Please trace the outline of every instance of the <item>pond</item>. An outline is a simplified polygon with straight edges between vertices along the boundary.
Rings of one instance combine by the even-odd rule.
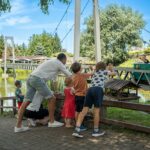
[[[12,77],[8,77],[10,78],[4,79],[0,78],[0,97],[9,96],[14,96],[15,94],[15,87],[14,83],[15,79]],[[16,78],[17,80],[21,80],[22,82],[22,91],[25,95],[26,89],[26,80],[28,77],[31,71],[17,70],[16,73]],[[139,89],[139,93],[140,99],[138,100],[134,100],[133,102],[145,104],[150,104],[150,91],[145,91],[141,89]],[[53,84],[49,82],[50,83],[48,83],[51,88],[55,91],[59,92],[63,92],[64,86],[64,77],[58,77],[57,82],[57,86],[53,86]],[[9,101],[4,101],[4,105],[6,106],[10,106],[12,105],[12,101],[10,100],[11,101],[7,100]]]

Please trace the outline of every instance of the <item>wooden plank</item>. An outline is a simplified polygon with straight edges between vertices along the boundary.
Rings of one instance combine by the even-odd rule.
[[[0,101],[3,100],[1,101],[6,100],[11,100],[15,99],[15,96],[11,96],[9,97],[0,97]]]
[[[16,104],[16,98],[14,98],[13,101],[13,110],[14,116],[17,112],[17,110],[16,107],[17,109]]]
[[[143,126],[129,123],[116,120],[106,119],[102,119],[101,122],[102,123],[106,124],[119,126],[130,129],[138,131],[147,132],[145,133],[150,133],[150,127]]]
[[[0,101],[0,104],[2,107],[0,107],[1,111],[1,114],[3,114],[3,105],[3,101]]]
[[[135,110],[147,112],[150,112],[150,105],[146,104],[148,105],[141,104],[137,104],[128,102],[119,101],[111,100],[104,100],[103,102],[103,106],[111,107],[115,107],[127,109]]]
[[[3,108],[8,108],[17,109],[17,107],[9,106],[1,106],[0,104],[0,109]]]

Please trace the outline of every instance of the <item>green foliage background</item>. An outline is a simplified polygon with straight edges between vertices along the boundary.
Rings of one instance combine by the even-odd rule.
[[[104,61],[107,62],[111,62],[115,64],[116,65],[124,61],[128,58],[128,55],[127,50],[131,48],[129,47],[136,46],[142,46],[142,40],[140,36],[141,35],[141,31],[145,24],[145,23],[141,14],[132,10],[131,8],[122,6],[114,5],[110,5],[105,8],[106,9],[101,9],[100,16],[101,24],[100,22],[101,32],[101,36],[102,56]],[[90,17],[85,20],[85,24],[86,28],[82,34],[81,39],[81,50],[82,56],[90,57],[90,58],[94,59],[94,47],[94,26],[93,17],[90,16]]]
[[[43,50],[43,55],[47,56],[51,56],[52,54],[60,52],[61,50],[62,49],[60,40],[58,36],[56,35],[58,34],[54,35],[54,36],[50,34],[45,31],[44,30],[42,34],[35,34],[30,37],[28,49],[28,55],[38,54],[37,53],[38,47],[41,46],[42,46]]]

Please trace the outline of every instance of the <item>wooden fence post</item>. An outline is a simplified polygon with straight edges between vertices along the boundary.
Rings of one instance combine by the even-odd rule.
[[[1,110],[1,114],[3,114],[3,100],[0,100]]]
[[[13,110],[14,116],[17,112],[16,107],[16,99],[14,97],[13,102]]]
[[[100,110],[100,121],[101,121],[107,117],[107,107],[103,106],[102,106]]]

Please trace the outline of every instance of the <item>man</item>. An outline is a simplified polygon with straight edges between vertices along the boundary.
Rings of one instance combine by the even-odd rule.
[[[27,81],[27,92],[24,100],[18,114],[18,118],[17,123],[14,129],[14,132],[21,132],[29,130],[29,128],[27,127],[22,126],[22,121],[23,115],[27,106],[28,106],[30,102],[32,102],[34,96],[37,90],[44,98],[48,100],[48,102],[49,120],[48,127],[58,127],[63,126],[63,123],[62,123],[55,121],[54,117],[55,107],[55,103],[56,99],[52,92],[45,83],[47,82],[45,81],[57,79],[56,78],[59,73],[60,72],[64,73],[67,76],[71,76],[71,73],[67,70],[65,66],[67,59],[66,55],[62,53],[57,56],[57,59],[53,60],[50,60],[46,61],[37,67],[31,74]]]
[[[139,59],[144,63],[149,63],[149,60],[147,59],[145,54],[141,54],[143,55],[140,55]]]

